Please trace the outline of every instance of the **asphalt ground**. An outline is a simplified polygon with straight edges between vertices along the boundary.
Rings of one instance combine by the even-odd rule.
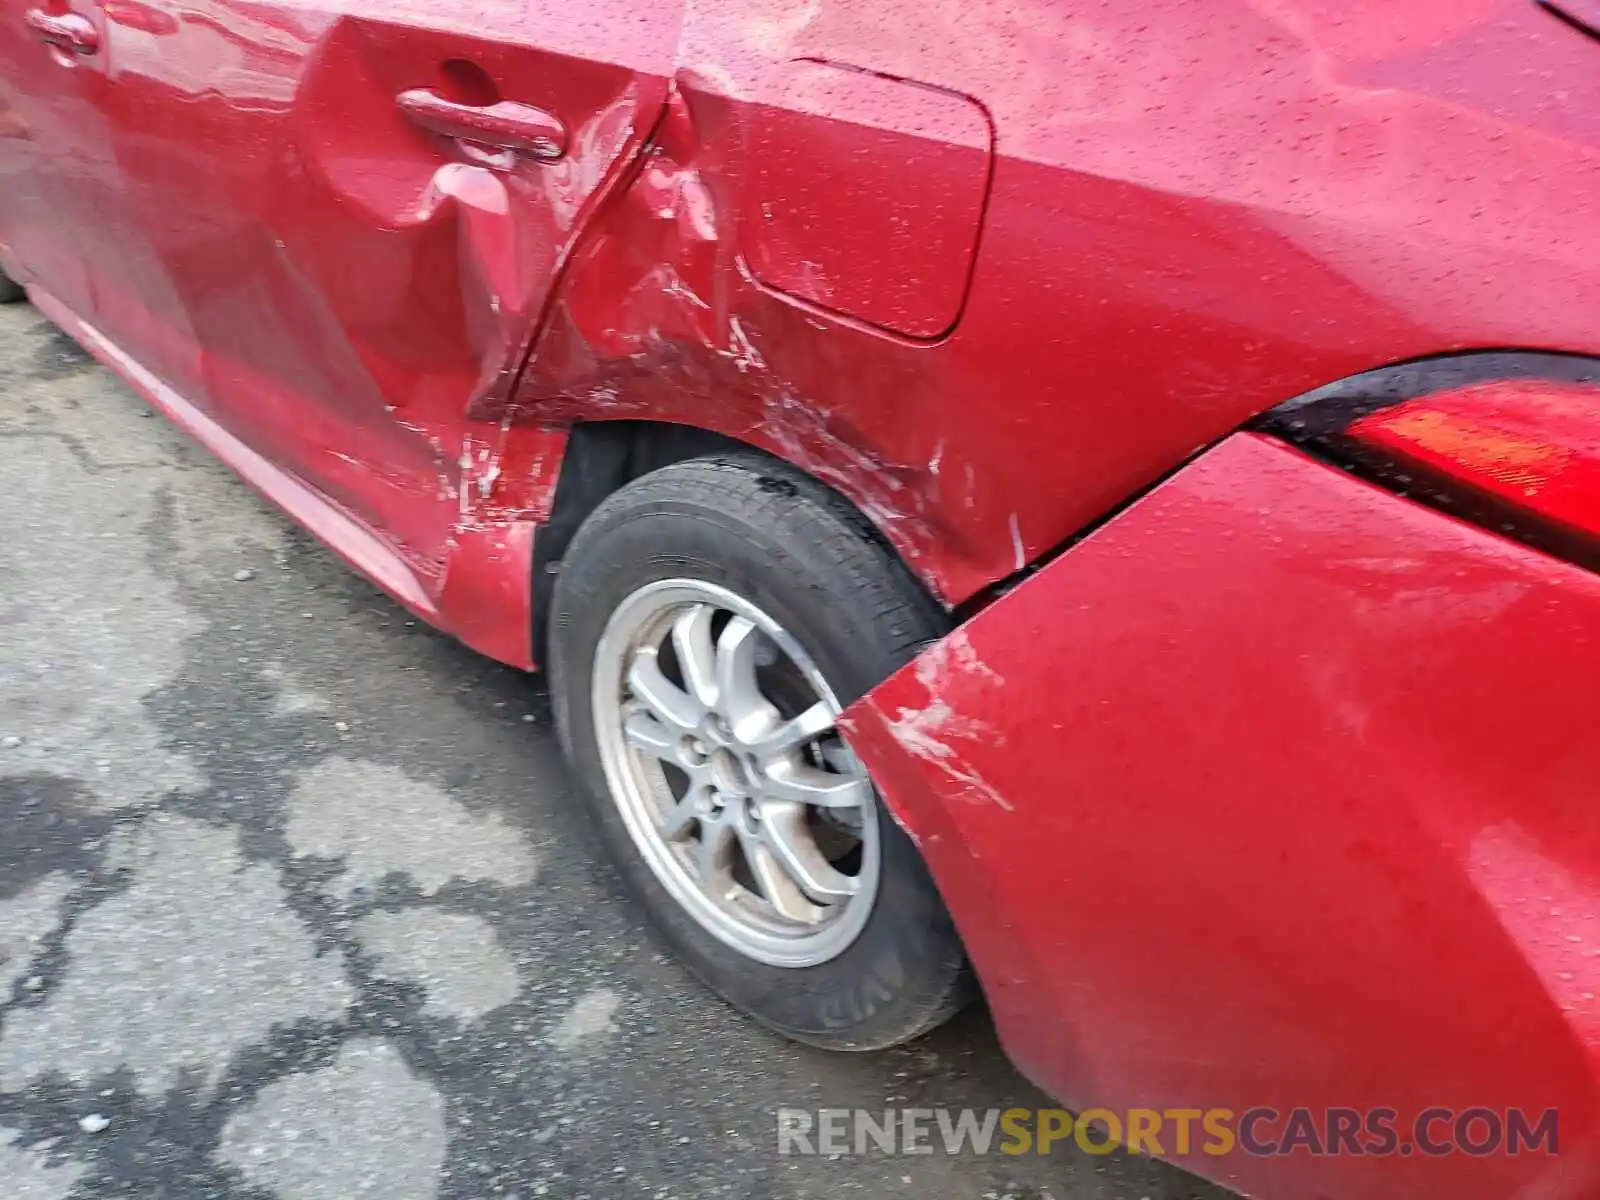
[[[780,1107],[1004,1108],[1049,1105],[1009,1067],[981,1009],[913,1045],[874,1055],[832,1055],[786,1043],[732,1012],[661,951],[596,854],[560,758],[541,685],[422,626],[305,536],[25,305],[0,308],[0,1195],[9,1200],[128,1197],[324,1200],[514,1197],[915,1197],[919,1200],[1175,1200],[1222,1195],[1159,1162],[1056,1145],[1051,1155],[779,1156],[775,1115]]]

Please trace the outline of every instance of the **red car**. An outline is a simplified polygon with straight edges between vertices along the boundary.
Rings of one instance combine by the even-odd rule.
[[[404,606],[507,664],[548,666],[563,740],[617,864],[676,950],[718,992],[772,1028],[825,1047],[877,1048],[928,1030],[980,987],[1020,1068],[1070,1105],[1238,1117],[1232,1153],[1170,1137],[1128,1141],[1247,1191],[1270,1196],[1600,1196],[1600,5],[1593,0],[1221,0],[1124,4],[970,0],[492,0],[324,5],[266,0],[5,0],[0,10],[0,265],[41,310]]]

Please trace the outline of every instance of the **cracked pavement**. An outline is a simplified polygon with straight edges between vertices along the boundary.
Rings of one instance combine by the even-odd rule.
[[[0,1191],[12,1200],[136,1197],[325,1200],[514,1197],[916,1197],[920,1200],[1185,1200],[1222,1194],[1165,1165],[1125,1156],[793,1158],[776,1155],[775,1110],[781,1106],[1024,1106],[1048,1104],[1007,1065],[981,1010],[910,1046],[876,1055],[834,1056],[787,1043],[731,1012],[659,950],[597,856],[571,795],[539,682],[487,661],[420,625],[279,515],[25,305],[0,308]]]

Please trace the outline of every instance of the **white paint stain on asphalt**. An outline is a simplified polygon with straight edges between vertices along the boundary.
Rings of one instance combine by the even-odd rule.
[[[517,887],[533,881],[537,861],[520,834],[496,815],[476,816],[435,785],[414,779],[395,767],[367,761],[334,757],[302,773],[290,802],[287,838],[296,856],[343,860],[346,869],[328,887],[333,895],[347,895],[354,887],[375,885],[391,872],[408,876],[425,895],[432,895],[451,880],[486,881]]]
[[[347,1043],[328,1067],[273,1082],[226,1123],[217,1157],[240,1172],[250,1184],[267,1189],[286,1200],[434,1200],[446,1149],[443,1099],[431,1085],[413,1074],[399,1053],[386,1042],[364,1039]]]
[[[169,790],[198,787],[201,781],[192,764],[166,747],[141,706],[143,698],[175,677],[183,662],[185,639],[203,627],[203,620],[180,605],[172,582],[151,570],[140,547],[141,531],[153,512],[156,476],[141,472],[91,473],[61,440],[29,437],[29,454],[7,459],[6,514],[0,550],[0,734],[22,739],[20,747],[6,751],[7,771],[38,771],[85,780],[103,807],[113,808],[153,801]],[[75,503],[61,503],[63,488],[74,492]]]
[[[424,1013],[470,1023],[515,1000],[520,988],[516,966],[500,944],[491,925],[480,917],[425,909],[374,912],[356,923],[356,936],[377,961],[378,976],[414,983],[425,990]]]
[[[341,1017],[352,995],[338,955],[317,955],[307,929],[284,906],[285,897],[274,868],[242,859],[237,834],[181,818],[156,819],[126,834],[112,851],[114,859],[139,864],[129,889],[88,910],[66,937],[69,966],[59,987],[42,1006],[17,1009],[7,1018],[0,1046],[0,1090],[15,1091],[54,1071],[82,1082],[128,1067],[141,1094],[156,1095],[174,1086],[185,1071],[196,1071],[209,1091],[241,1048],[266,1041],[273,1029],[306,1018],[331,1021]]]
[[[291,716],[303,713],[327,712],[332,706],[329,700],[305,688],[296,677],[279,663],[271,663],[261,669],[261,676],[277,687],[271,713],[275,717]]]
[[[568,1052],[576,1051],[614,1032],[613,1018],[620,1002],[620,996],[609,988],[597,988],[579,997],[552,1032],[550,1040],[558,1049]]]

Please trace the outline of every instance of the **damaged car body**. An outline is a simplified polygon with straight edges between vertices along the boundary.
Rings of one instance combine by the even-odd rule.
[[[1419,0],[1409,5],[1238,0],[1128,7],[942,0],[602,0],[576,15],[550,0],[348,4],[226,0],[18,0],[0,11],[0,277],[406,608],[509,665],[548,668],[560,732],[602,841],[670,944],[712,988],[774,1029],[824,1047],[878,1048],[930,1029],[981,989],[1021,1069],[1067,1104],[1122,1109],[1560,1110],[1560,1155],[1208,1154],[1176,1143],[1141,1146],[1245,1192],[1277,1196],[1589,1197],[1600,1184],[1600,857],[1593,687],[1600,661],[1600,48],[1578,12],[1522,0]]]

